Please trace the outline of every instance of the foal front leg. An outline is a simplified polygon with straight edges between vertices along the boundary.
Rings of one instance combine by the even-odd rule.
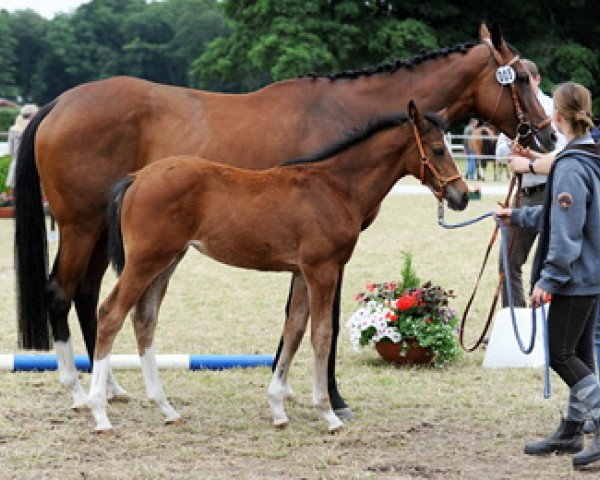
[[[313,402],[321,415],[327,423],[329,432],[335,433],[343,429],[344,424],[333,410],[328,392],[328,360],[332,337],[332,309],[335,292],[339,277],[339,267],[322,266],[318,268],[302,269],[309,289],[311,326],[311,339],[314,351],[315,367],[313,386]]]

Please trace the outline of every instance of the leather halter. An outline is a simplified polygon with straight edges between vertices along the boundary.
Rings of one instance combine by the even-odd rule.
[[[437,182],[437,188],[428,185],[437,199],[440,201],[444,198],[446,186],[450,183],[454,181],[462,178],[460,174],[456,174],[446,178],[442,176],[433,164],[430,159],[426,154],[422,143],[421,136],[415,123],[416,122],[411,122],[417,146],[420,156],[420,172],[419,177],[421,184],[425,185],[425,170],[427,167]]]
[[[509,84],[511,91],[511,96],[515,110],[516,115],[519,122],[516,128],[516,139],[518,143],[525,146],[529,144],[532,136],[534,136],[543,128],[550,124],[550,119],[546,118],[537,124],[532,126],[531,122],[526,118],[520,101],[518,95],[517,89],[514,80]],[[511,66],[521,58],[517,54],[506,63],[494,46],[489,38],[484,38],[483,41],[488,47],[491,54],[499,67],[504,66]],[[494,111],[490,120],[492,122],[498,107],[503,85],[500,84],[500,90]]]

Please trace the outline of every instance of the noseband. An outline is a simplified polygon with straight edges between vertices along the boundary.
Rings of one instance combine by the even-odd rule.
[[[499,67],[497,71],[496,78],[501,87],[501,89],[490,121],[493,121],[498,107],[502,90],[502,86],[507,85],[511,88],[511,96],[518,121],[519,122],[516,128],[516,139],[519,144],[526,146],[531,142],[531,138],[536,135],[543,128],[550,124],[550,119],[546,118],[534,126],[527,120],[523,111],[521,103],[518,97],[517,89],[514,81],[515,77],[514,71],[511,66],[521,58],[517,55],[505,63],[502,57],[492,44],[489,38],[482,39],[490,50],[492,55]]]
[[[440,201],[444,198],[446,186],[450,183],[454,181],[462,178],[460,174],[456,174],[445,179],[439,172],[426,154],[422,143],[421,136],[415,123],[411,122],[417,146],[420,156],[420,172],[419,177],[421,184],[425,185],[425,169],[427,168],[431,173],[435,179],[437,184],[437,188],[428,185],[437,199]]]

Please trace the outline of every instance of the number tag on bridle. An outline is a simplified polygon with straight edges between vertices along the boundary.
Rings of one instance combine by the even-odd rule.
[[[509,85],[513,83],[516,79],[516,75],[515,70],[511,67],[513,66],[505,65],[497,68],[495,76],[499,84],[504,85]]]

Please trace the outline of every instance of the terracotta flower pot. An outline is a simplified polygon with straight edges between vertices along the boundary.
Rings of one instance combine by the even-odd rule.
[[[402,343],[398,343],[398,344],[387,341],[380,341],[375,344],[375,347],[377,351],[384,360],[401,365],[406,364],[413,364],[422,365],[431,363],[433,359],[433,354],[429,348],[420,347],[415,339],[408,339],[407,342],[410,345],[406,352],[402,355]]]
[[[0,218],[12,218],[14,215],[14,207],[12,206],[0,206]]]

